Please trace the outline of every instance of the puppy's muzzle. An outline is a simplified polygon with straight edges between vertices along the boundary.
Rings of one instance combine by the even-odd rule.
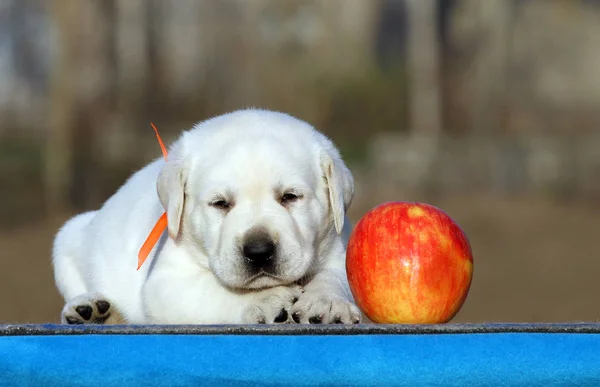
[[[263,232],[250,232],[244,240],[242,248],[243,255],[249,266],[256,270],[260,270],[269,272],[272,271],[276,254],[276,245],[270,236]]]

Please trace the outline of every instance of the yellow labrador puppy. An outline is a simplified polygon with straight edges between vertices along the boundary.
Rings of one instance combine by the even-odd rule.
[[[227,114],[202,122],[183,134],[169,150],[169,160],[158,159],[134,174],[99,210],[80,214],[69,220],[57,234],[52,252],[56,284],[66,303],[61,315],[63,323],[201,324],[304,323],[359,323],[361,316],[351,297],[345,273],[345,250],[350,227],[345,215],[354,193],[353,177],[331,141],[306,123],[283,113],[250,109]],[[137,253],[156,221],[166,210],[169,230],[163,235],[140,270],[136,271]]]

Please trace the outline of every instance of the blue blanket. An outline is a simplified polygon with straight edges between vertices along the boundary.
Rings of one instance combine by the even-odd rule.
[[[66,327],[46,326],[0,326],[0,386],[197,386],[201,385],[234,386],[600,386],[600,325],[516,325],[428,326],[274,327]]]

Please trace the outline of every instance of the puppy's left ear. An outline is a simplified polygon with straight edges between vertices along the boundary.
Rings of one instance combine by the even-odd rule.
[[[321,155],[320,165],[325,179],[329,195],[330,206],[332,211],[335,228],[338,234],[341,234],[344,226],[345,214],[351,203],[354,195],[354,180],[350,171],[336,152],[323,152]]]
[[[157,190],[159,198],[167,214],[168,230],[169,236],[175,241],[179,234],[183,213],[185,197],[185,179],[183,166],[178,161],[168,161],[160,172],[157,183]]]

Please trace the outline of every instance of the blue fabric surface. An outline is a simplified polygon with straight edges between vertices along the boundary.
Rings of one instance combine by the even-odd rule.
[[[189,386],[205,385],[236,386],[511,386],[600,386],[600,334],[542,333],[481,333],[477,334],[331,335],[104,335],[9,336],[0,337],[0,385],[5,386]]]

